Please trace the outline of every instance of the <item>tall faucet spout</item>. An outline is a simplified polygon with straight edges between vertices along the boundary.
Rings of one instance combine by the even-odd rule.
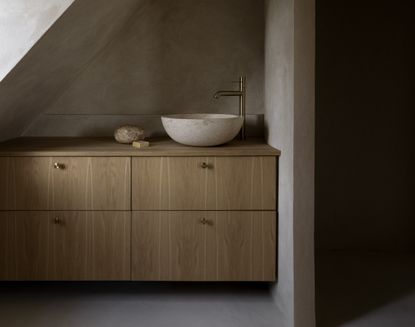
[[[214,98],[217,99],[221,98],[219,97],[230,96],[237,96],[239,97],[243,95],[244,94],[240,91],[218,91],[214,94]]]
[[[219,97],[230,96],[235,96],[239,97],[239,115],[244,118],[243,119],[243,125],[240,134],[240,139],[245,140],[246,138],[245,132],[246,108],[246,78],[244,77],[240,77],[238,82],[239,84],[239,89],[238,91],[232,90],[231,91],[225,90],[217,91],[214,95],[215,100],[221,98]]]

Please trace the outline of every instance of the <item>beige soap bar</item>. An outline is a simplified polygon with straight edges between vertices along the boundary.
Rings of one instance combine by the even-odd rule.
[[[134,141],[132,145],[133,145],[133,147],[141,149],[141,148],[145,148],[150,146],[150,143],[146,141]]]

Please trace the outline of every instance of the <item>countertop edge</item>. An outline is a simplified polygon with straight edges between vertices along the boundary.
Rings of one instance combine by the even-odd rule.
[[[246,141],[234,141],[226,145],[215,147],[193,147],[180,145],[169,139],[149,139],[151,147],[143,149],[136,149],[129,145],[118,144],[110,138],[34,138],[22,137],[0,143],[0,157],[51,157],[55,156],[70,157],[153,157],[161,156],[180,157],[215,156],[280,156],[281,152],[267,144],[261,139],[249,139]]]

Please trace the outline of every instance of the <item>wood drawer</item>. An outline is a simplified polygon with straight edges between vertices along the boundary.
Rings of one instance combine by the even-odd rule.
[[[130,162],[131,158],[91,157],[9,157],[0,159],[0,210],[130,210]]]
[[[28,212],[21,211],[17,212],[0,212],[0,280],[130,280],[130,240],[131,212],[96,212],[92,211],[74,212]]]
[[[272,211],[238,211],[227,212],[201,211],[175,211],[171,212],[161,211],[155,212],[148,211],[144,212],[133,212],[132,221],[132,280],[171,281],[276,281],[276,213]]]
[[[132,158],[132,210],[276,210],[276,157],[152,157],[148,158]]]

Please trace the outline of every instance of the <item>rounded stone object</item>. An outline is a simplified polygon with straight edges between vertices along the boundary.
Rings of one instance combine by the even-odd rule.
[[[123,144],[131,144],[136,141],[143,140],[144,138],[144,130],[136,126],[125,125],[127,126],[122,126],[115,130],[114,135],[116,141]]]

